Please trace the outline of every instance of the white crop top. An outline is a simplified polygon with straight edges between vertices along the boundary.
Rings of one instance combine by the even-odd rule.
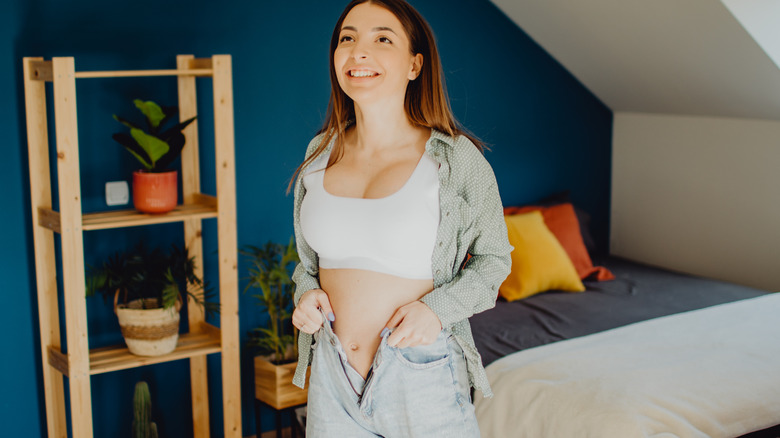
[[[410,279],[432,279],[432,257],[440,218],[438,164],[424,153],[412,174],[402,188],[388,196],[376,199],[353,198],[332,195],[325,190],[323,180],[330,153],[324,153],[305,170],[303,181],[306,192],[300,208],[300,223],[303,236],[308,244],[318,255],[320,269],[359,269],[373,271]]]

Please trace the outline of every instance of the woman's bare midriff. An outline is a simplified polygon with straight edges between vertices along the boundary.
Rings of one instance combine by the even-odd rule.
[[[422,297],[433,289],[433,280],[422,280],[408,279],[371,271],[352,269],[320,269],[319,276],[321,288],[327,293],[336,317],[332,327],[341,342],[352,367],[365,378],[372,365],[373,359],[381,341],[380,334],[397,309]]]

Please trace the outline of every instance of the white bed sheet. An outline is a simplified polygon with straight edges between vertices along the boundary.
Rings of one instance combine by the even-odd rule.
[[[498,360],[486,368],[495,397],[489,399],[476,395],[475,406],[483,438],[506,438],[513,437],[550,438],[715,437],[732,437],[780,424],[780,293],[760,297],[650,320],[595,334],[521,351]]]

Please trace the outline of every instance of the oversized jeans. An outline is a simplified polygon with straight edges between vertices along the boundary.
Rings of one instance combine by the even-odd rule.
[[[308,400],[306,438],[332,438],[383,437],[387,438],[480,437],[473,404],[470,400],[470,389],[464,355],[459,345],[447,330],[443,330],[433,344],[399,349],[386,344],[389,334],[384,336],[374,358],[372,367],[366,380],[348,363],[346,353],[327,319],[315,336]]]

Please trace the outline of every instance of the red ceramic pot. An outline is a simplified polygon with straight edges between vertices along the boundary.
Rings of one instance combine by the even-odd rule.
[[[140,170],[133,173],[133,200],[135,208],[141,212],[158,214],[168,212],[174,209],[177,203],[177,170],[159,173],[152,173]]]

